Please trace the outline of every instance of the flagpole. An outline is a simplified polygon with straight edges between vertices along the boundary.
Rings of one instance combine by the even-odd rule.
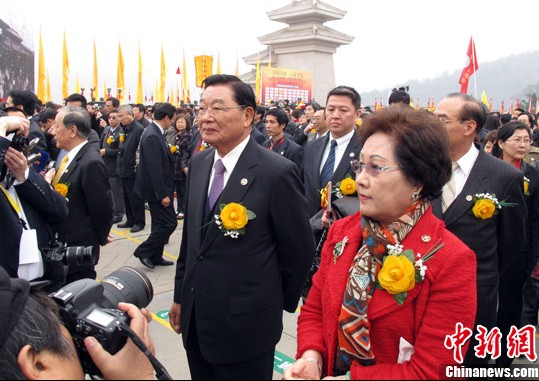
[[[475,98],[478,99],[477,84],[476,63],[476,59],[475,54],[476,53],[475,48],[475,42],[473,39],[473,35],[472,37],[472,54],[473,60],[474,78],[474,84]]]

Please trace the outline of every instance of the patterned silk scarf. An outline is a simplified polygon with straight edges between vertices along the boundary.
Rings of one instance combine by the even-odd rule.
[[[383,262],[383,258],[387,253],[387,245],[400,244],[429,207],[430,202],[425,200],[418,200],[398,219],[386,228],[369,218],[363,217],[361,223],[363,239],[363,245],[359,250],[352,263],[349,273],[349,277],[338,322],[338,348],[335,368],[346,373],[354,360],[365,366],[376,364],[376,360],[371,348],[370,339],[370,325],[367,315],[369,303],[376,287],[376,279]]]

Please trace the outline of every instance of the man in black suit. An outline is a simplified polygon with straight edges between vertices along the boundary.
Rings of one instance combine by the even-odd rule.
[[[465,94],[455,93],[447,96],[437,107],[435,112],[448,132],[453,168],[453,179],[445,186],[443,196],[433,201],[433,211],[439,218],[443,219],[448,229],[473,250],[477,258],[477,305],[476,326],[481,325],[490,330],[495,326],[497,319],[498,287],[500,277],[510,276],[507,272],[519,251],[525,237],[526,206],[523,193],[523,175],[511,165],[484,152],[474,141],[484,123],[486,116],[482,105],[474,98]],[[472,212],[474,195],[487,194],[495,195],[498,200],[517,204],[510,207],[503,207],[491,218],[483,220],[475,217]],[[488,364],[488,358],[481,359],[475,356],[474,346],[479,343],[472,338],[464,364]],[[521,290],[515,294],[513,298],[522,298]]]
[[[66,200],[48,184],[42,176],[28,167],[27,160],[24,154],[9,147],[11,142],[3,137],[13,131],[22,120],[17,118],[0,118],[0,168],[5,167],[14,179],[13,186],[9,187],[0,175],[0,216],[2,223],[0,230],[0,241],[3,247],[0,257],[0,266],[4,267],[12,276],[17,276],[29,280],[33,280],[47,275],[42,256],[42,249],[47,246],[53,235],[52,225],[60,224],[67,216],[68,212]]]
[[[100,155],[103,159],[107,168],[111,190],[114,209],[114,215],[112,223],[115,224],[121,222],[124,216],[125,209],[122,191],[122,186],[121,181],[117,174],[117,165],[119,148],[121,136],[125,138],[117,110],[114,110],[109,113],[109,125],[103,131],[101,143]]]
[[[106,167],[98,152],[89,144],[87,139],[91,129],[91,123],[89,115],[85,109],[79,107],[67,106],[57,114],[55,133],[58,147],[67,151],[66,159],[61,164],[52,182],[53,186],[64,184],[68,187],[69,211],[68,217],[59,227],[59,240],[66,242],[68,246],[78,246],[93,247],[94,265],[70,266],[67,278],[68,283],[85,278],[96,279],[95,265],[99,261],[100,246],[106,245],[112,224],[113,210],[110,186]]]
[[[130,105],[123,105],[118,108],[118,113],[124,132],[124,141],[120,142],[117,163],[117,175],[121,179],[126,218],[126,222],[117,225],[118,228],[131,228],[131,232],[135,233],[144,229],[146,223],[145,216],[144,201],[134,195],[137,161],[137,152],[142,134],[145,130],[139,123],[135,121],[133,109]]]
[[[177,226],[177,222],[173,203],[174,197],[174,161],[164,135],[171,125],[176,109],[171,103],[161,103],[154,108],[154,121],[145,129],[140,142],[140,161],[137,170],[134,193],[137,198],[147,200],[150,208],[152,223],[151,235],[134,252],[135,257],[139,258],[142,264],[152,269],[156,266],[171,266],[173,262],[162,259],[164,247]]]
[[[188,179],[187,204],[181,250],[177,266],[174,300],[170,313],[171,325],[177,333],[181,332],[193,379],[271,379],[273,371],[274,349],[282,334],[282,309],[294,313],[313,258],[314,249],[299,172],[296,165],[258,145],[250,136],[256,101],[252,88],[233,75],[213,75],[205,80],[199,116],[200,127],[203,139],[214,147],[192,156]],[[235,238],[226,235],[215,222],[215,215],[220,214],[221,205],[240,204],[257,215],[244,226],[245,234]],[[222,215],[225,222],[243,215],[240,207],[239,213]]]
[[[145,118],[146,111],[146,107],[142,104],[137,104],[133,106],[134,116],[135,120],[145,128],[151,123]]]
[[[37,97],[33,92],[26,90],[12,90],[9,94],[7,102],[7,107],[15,107],[21,109],[29,117],[30,125],[28,136],[29,140],[32,140],[38,137],[39,141],[32,152],[37,153],[47,150],[46,139],[44,133],[42,130],[38,120],[34,120],[33,117],[36,111],[39,101]]]
[[[283,110],[274,107],[267,111],[265,119],[266,121],[266,129],[269,139],[264,143],[264,147],[290,160],[295,163],[300,171],[303,161],[303,147],[297,144],[285,135],[284,130],[288,122],[288,118]]]
[[[359,139],[355,130],[355,122],[361,113],[361,98],[355,89],[345,86],[339,86],[328,93],[325,112],[326,120],[329,125],[330,133],[324,138],[319,138],[307,143],[304,149],[303,168],[305,191],[308,202],[308,211],[310,217],[314,215],[321,209],[320,192],[330,180],[334,185],[348,177],[355,178],[355,174],[351,167],[350,161],[358,159],[360,150]]]

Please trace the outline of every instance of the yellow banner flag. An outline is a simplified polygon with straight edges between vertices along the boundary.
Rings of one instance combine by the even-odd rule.
[[[76,93],[80,94],[81,92],[81,88],[80,83],[79,76],[77,75],[75,87],[75,93]]]
[[[121,104],[122,102],[123,95],[125,92],[125,85],[124,74],[125,66],[121,45],[119,42],[118,49],[118,53],[117,76],[117,80],[118,98],[120,101]]]
[[[239,60],[237,55],[236,60],[235,75],[237,77],[239,77]]]
[[[136,97],[136,103],[139,104],[143,104],[143,81],[142,77],[143,73],[143,68],[141,52],[140,48],[140,44],[139,42],[138,72],[137,90]]]
[[[39,46],[39,52],[38,73],[37,96],[41,101],[44,101],[46,95],[45,82],[46,72],[44,60],[44,54],[43,47],[41,30],[40,29]]]
[[[64,30],[63,49],[63,59],[62,74],[63,72],[62,79],[62,95],[63,99],[67,98],[69,95],[69,61],[67,47],[66,38],[66,34]]]
[[[52,97],[51,96],[51,82],[50,77],[49,70],[47,70],[46,83],[46,88],[45,97],[44,101],[47,102],[51,101]]]
[[[260,57],[258,54],[256,69],[256,81],[255,92],[256,100],[257,104],[260,104],[260,98],[261,84],[261,80],[260,61]]]
[[[486,106],[488,107],[489,105],[489,101],[485,90],[483,90],[481,98],[481,102]]]
[[[195,56],[196,81],[197,87],[202,87],[202,83],[204,79],[212,75],[213,71],[213,56],[201,55],[203,56]]]
[[[165,102],[165,97],[166,77],[166,65],[164,51],[163,47],[162,46],[161,53],[161,66],[160,81],[159,98],[161,102]]]
[[[218,56],[216,71],[216,74],[222,74],[222,71],[220,57],[220,53],[219,51]]]
[[[183,78],[182,99],[184,103],[188,103],[190,102],[189,97],[189,90],[187,78],[186,64],[185,53],[185,49],[183,49],[183,59],[182,72]]]
[[[93,101],[98,100],[98,88],[99,84],[98,77],[98,72],[97,53],[95,39],[94,40],[93,49],[94,53],[93,66],[93,77],[92,86],[93,90],[91,93],[91,100]]]
[[[107,100],[109,97],[109,93],[106,83],[106,81],[104,81],[104,85],[103,85],[104,87],[103,88],[104,100]]]

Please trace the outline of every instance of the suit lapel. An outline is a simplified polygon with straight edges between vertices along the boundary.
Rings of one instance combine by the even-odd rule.
[[[322,160],[325,148],[329,142],[329,138],[330,134],[328,133],[325,137],[314,140],[311,144],[316,145],[313,150],[314,156],[314,160],[310,163],[311,179],[316,179],[316,185],[318,188],[320,181],[320,172],[322,164]]]
[[[207,191],[209,188],[209,184],[210,176],[213,164],[214,154],[214,150],[210,149],[205,155],[201,156],[202,161],[197,171],[197,175],[191,176],[190,181],[191,181],[190,188],[189,199],[194,201],[190,201],[190,213],[193,213],[194,217],[194,226],[196,230],[196,240],[197,246],[202,244],[204,225],[206,223],[205,218],[205,214],[207,199]]]
[[[76,168],[80,159],[86,152],[89,146],[89,143],[86,143],[80,150],[70,164],[61,177],[59,183],[64,183],[64,184],[69,182],[69,179],[75,171]]]
[[[254,139],[250,139],[246,147],[240,157],[221,195],[216,204],[216,213],[219,213],[219,205],[231,203],[242,203],[247,192],[255,181],[255,175],[250,170],[258,165],[258,159],[256,151],[258,147]],[[202,247],[202,251],[207,249],[219,234],[222,234],[216,224],[212,223],[209,227],[203,241]],[[248,209],[250,205],[243,205]],[[207,187],[202,189],[209,189]]]
[[[359,147],[359,139],[356,132],[354,133],[338,166],[334,171],[334,175],[332,179],[334,184],[344,179],[350,170],[351,164],[350,165],[351,160],[358,159]]]
[[[461,217],[465,213],[469,211],[472,206],[472,200],[468,197],[480,193],[485,189],[484,180],[488,175],[488,163],[484,160],[486,153],[480,150],[479,155],[474,165],[462,190],[452,204],[447,209],[443,216],[446,225],[449,225],[453,222]]]

